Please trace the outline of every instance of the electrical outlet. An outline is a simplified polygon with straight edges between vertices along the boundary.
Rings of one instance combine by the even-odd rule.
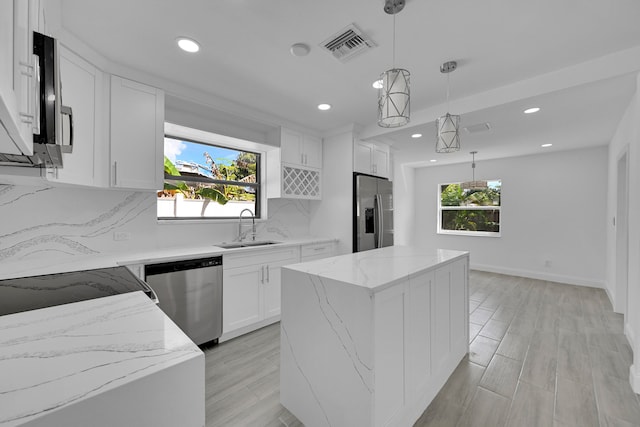
[[[127,232],[114,232],[113,237],[114,241],[123,241],[130,240],[131,238],[131,233]]]

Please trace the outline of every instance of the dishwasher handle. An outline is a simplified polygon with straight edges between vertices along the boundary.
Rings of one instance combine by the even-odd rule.
[[[208,258],[192,259],[187,260],[145,265],[145,277],[152,275],[155,275],[194,269],[218,266],[222,266],[222,256]]]

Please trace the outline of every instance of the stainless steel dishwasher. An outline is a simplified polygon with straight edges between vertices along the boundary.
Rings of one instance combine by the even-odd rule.
[[[169,318],[173,320],[193,342],[199,345],[212,341],[216,342],[222,333],[222,300],[223,284],[222,256],[206,258],[145,265],[145,279],[148,284],[158,296],[159,306]]]

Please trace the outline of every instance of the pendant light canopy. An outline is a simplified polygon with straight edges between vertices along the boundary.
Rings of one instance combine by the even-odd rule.
[[[449,115],[449,74],[457,68],[457,63],[454,61],[450,61],[441,65],[440,71],[447,74],[447,113],[436,120],[437,138],[435,151],[438,153],[449,153],[461,150],[460,149],[460,139],[459,135],[460,121],[460,115]]]
[[[407,124],[410,120],[410,73],[404,69],[395,68],[395,15],[403,9],[405,5],[405,0],[386,0],[384,7],[385,13],[394,15],[393,28],[393,68],[382,73],[380,77],[381,85],[379,89],[378,106],[378,125],[382,127],[399,127]]]

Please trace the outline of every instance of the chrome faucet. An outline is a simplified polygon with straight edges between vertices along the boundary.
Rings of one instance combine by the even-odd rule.
[[[242,241],[243,237],[242,230],[242,216],[245,211],[247,211],[251,214],[252,222],[252,240],[255,241],[256,234],[255,219],[255,215],[250,209],[246,208],[241,211],[239,215],[238,234],[238,241]]]

